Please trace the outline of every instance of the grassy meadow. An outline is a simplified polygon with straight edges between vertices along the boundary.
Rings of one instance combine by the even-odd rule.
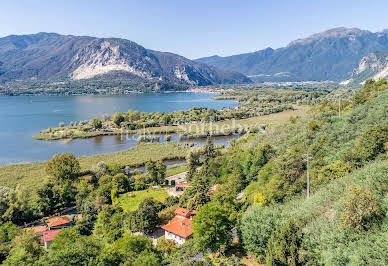
[[[123,208],[124,212],[131,212],[136,210],[141,202],[146,199],[148,198],[152,198],[155,200],[163,202],[168,196],[167,192],[163,189],[161,188],[159,189],[154,189],[156,190],[149,189],[140,191],[132,192],[125,194],[119,197],[119,203],[122,208]]]

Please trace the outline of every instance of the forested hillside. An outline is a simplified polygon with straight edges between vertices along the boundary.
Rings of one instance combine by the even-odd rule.
[[[276,49],[268,48],[254,52],[223,57],[217,56],[212,56],[196,60],[223,69],[237,71],[247,75],[253,79],[261,82],[270,81],[274,82],[285,81],[322,81],[327,80],[338,81],[342,81],[349,78],[354,68],[356,68],[362,57],[372,52],[388,50],[388,31],[372,32],[355,28],[335,28],[320,33],[314,34],[306,38],[293,41],[286,46]]]
[[[251,265],[259,262],[268,265],[388,265],[388,160],[388,80],[366,81],[363,88],[347,101],[341,101],[342,111],[338,114],[338,102],[323,102],[311,108],[307,117],[293,117],[285,124],[266,128],[264,132],[252,132],[223,148],[207,142],[203,147],[187,149],[186,181],[190,184],[179,197],[165,197],[156,190],[146,190],[148,186],[164,185],[167,170],[162,162],[147,161],[145,173],[130,171],[118,162],[106,164],[100,161],[88,171],[80,172],[79,160],[68,154],[56,156],[47,163],[45,180],[33,201],[27,201],[20,188],[2,188],[1,214],[5,222],[0,225],[0,240],[4,245],[0,257],[5,265],[35,264],[40,265],[77,264],[122,265]],[[74,221],[75,226],[61,231],[48,249],[44,250],[32,232],[16,227],[34,218],[50,214],[61,208],[75,205],[79,217]],[[178,206],[197,213],[192,220],[193,238],[178,247],[172,240],[160,238],[154,247],[150,238],[155,229],[170,220]],[[307,155],[310,157],[310,198],[306,198]],[[140,194],[156,195],[134,205],[133,198]]]
[[[96,86],[103,87],[127,86],[131,88],[136,85],[141,86],[145,84],[156,90],[175,85],[209,85],[225,83],[245,83],[251,81],[243,75],[235,72],[216,69],[215,67],[192,61],[184,57],[171,53],[149,50],[134,42],[125,39],[113,38],[101,38],[82,36],[61,35],[54,33],[40,33],[27,35],[12,35],[0,39],[0,84],[9,84],[12,89],[12,84],[25,84],[34,88],[40,84],[41,88],[55,88],[60,87],[62,81],[71,84],[62,84],[63,88],[85,86],[90,89]],[[94,79],[88,83],[79,81]]]

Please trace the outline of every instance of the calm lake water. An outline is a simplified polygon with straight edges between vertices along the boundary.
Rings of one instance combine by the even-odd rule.
[[[105,113],[111,114],[118,111],[123,112],[130,109],[146,112],[158,111],[163,112],[169,112],[189,109],[193,107],[204,107],[220,109],[224,107],[237,107],[236,101],[209,99],[215,94],[199,93],[167,93],[162,94],[117,95],[111,96],[34,96],[0,97],[0,165],[48,160],[54,155],[58,153],[70,152],[77,156],[105,153],[109,153],[130,148],[137,144],[136,139],[123,136],[108,136],[86,139],[77,139],[70,141],[42,141],[34,140],[32,136],[37,135],[40,129],[52,127],[57,127],[60,122],[68,123],[72,121],[88,120],[94,117],[100,117]],[[224,143],[226,139],[218,139],[214,143]],[[178,136],[172,136],[174,140]]]

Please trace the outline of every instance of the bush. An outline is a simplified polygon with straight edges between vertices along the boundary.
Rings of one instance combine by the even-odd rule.
[[[347,197],[344,202],[344,209],[341,215],[342,226],[346,228],[368,229],[372,226],[381,222],[383,217],[383,213],[380,207],[377,202],[375,195],[369,190],[363,187],[350,187]]]
[[[241,235],[243,244],[246,250],[251,253],[255,254],[259,259],[264,259],[268,241],[271,236],[272,232],[278,223],[281,217],[278,210],[274,209],[270,207],[254,207],[251,212],[243,216],[240,227]]]
[[[344,176],[349,173],[350,173],[351,169],[351,165],[347,163],[345,163],[341,161],[337,161],[333,163],[328,165],[321,168],[318,174],[318,179],[321,181],[328,181],[336,179]]]
[[[301,247],[302,239],[302,233],[300,227],[292,220],[288,220],[286,223],[274,230],[268,243],[268,247],[266,253],[266,265],[294,265],[292,266],[301,265],[298,252]]]

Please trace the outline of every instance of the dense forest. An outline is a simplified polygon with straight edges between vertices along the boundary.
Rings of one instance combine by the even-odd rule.
[[[341,103],[341,114],[336,101],[323,100],[311,108],[307,117],[293,117],[285,124],[267,128],[265,132],[249,133],[222,149],[208,141],[205,146],[189,149],[187,155],[187,181],[190,185],[180,197],[168,197],[162,201],[147,197],[133,210],[124,210],[120,200],[120,194],[143,190],[152,186],[165,186],[166,167],[161,161],[149,161],[146,165],[146,172],[130,171],[121,164],[100,162],[87,171],[81,171],[78,159],[70,154],[55,155],[46,165],[46,178],[40,188],[29,198],[23,193],[23,184],[15,188],[1,187],[0,215],[3,221],[0,226],[0,260],[6,265],[235,265],[262,263],[269,265],[388,265],[388,184],[388,80],[366,81],[362,89]],[[75,205],[79,218],[73,221],[75,226],[61,231],[47,250],[42,248],[34,232],[19,228],[23,224]],[[198,212],[193,219],[194,237],[179,247],[171,240],[160,238],[154,246],[148,235],[157,227],[164,224],[174,216],[174,211],[178,206]],[[310,197],[306,198],[307,178],[307,156],[309,160]],[[260,97],[251,94],[248,101],[260,101]]]

